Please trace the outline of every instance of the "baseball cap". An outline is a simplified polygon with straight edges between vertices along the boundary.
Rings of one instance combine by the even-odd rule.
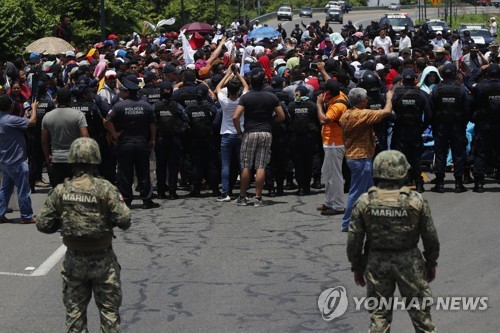
[[[65,55],[67,57],[75,57],[75,52],[73,51],[67,51]]]
[[[498,76],[500,72],[500,67],[496,64],[490,64],[487,68],[486,70],[486,74],[489,75]]]
[[[143,77],[145,82],[145,83],[149,83],[153,81],[156,77],[156,74],[154,72],[148,71],[146,72],[145,72]]]
[[[456,74],[456,67],[454,64],[448,63],[443,66],[443,68],[442,73],[443,77],[454,77]]]
[[[404,80],[408,80],[413,79],[413,81],[416,77],[416,75],[413,69],[412,69],[406,68],[408,69],[404,69],[402,73],[402,76]]]
[[[271,80],[271,86],[276,87],[281,87],[283,85],[284,79],[282,77],[278,76],[273,76]]]
[[[126,89],[127,90],[137,91],[141,89],[140,88],[139,85],[127,79],[133,77],[133,75],[129,75],[128,77],[123,77],[121,81],[122,85],[122,87]],[[135,78],[138,82],[137,77],[135,77]]]
[[[178,74],[178,72],[176,68],[176,67],[171,64],[167,64],[163,66],[162,71],[165,73],[174,73]]]
[[[109,34],[107,39],[109,40],[114,39],[118,39],[118,36],[114,34]]]
[[[286,65],[286,61],[284,59],[278,58],[280,59],[276,59],[274,62],[274,68],[277,68],[282,65]]]
[[[105,73],[105,77],[107,78],[112,77],[116,77],[117,75],[116,71],[112,70],[107,70]]]
[[[407,53],[411,54],[411,49],[409,48],[403,48],[401,52],[403,55],[403,53]]]
[[[304,85],[300,85],[296,88],[295,92],[298,92],[302,95],[300,96],[307,96],[309,95],[309,91]]]
[[[33,52],[30,54],[29,61],[32,65],[33,64],[39,63],[41,58],[40,54],[36,52]]]
[[[445,53],[446,51],[447,50],[443,47],[438,47],[436,51],[434,52],[437,53]]]
[[[436,35],[442,35],[442,31],[438,31],[437,30]]]

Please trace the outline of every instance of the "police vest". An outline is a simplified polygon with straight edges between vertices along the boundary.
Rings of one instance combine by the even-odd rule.
[[[411,126],[416,126],[422,124],[422,119],[423,111],[419,108],[420,96],[420,89],[416,87],[405,87],[398,90],[398,98],[395,106],[394,107],[394,111],[397,115],[396,124],[400,125]]]
[[[152,105],[160,101],[160,89],[158,88],[149,87],[147,88],[143,88],[140,92],[140,94],[146,96],[148,102]]]
[[[411,202],[410,195],[411,189],[407,187],[403,187],[395,190],[383,190],[376,187],[373,187],[368,190],[368,204],[364,215],[366,228],[367,237],[369,241],[370,250],[396,250],[394,251],[416,248],[420,237],[418,226],[419,220],[419,204]]]
[[[213,118],[211,114],[211,106],[209,102],[205,100],[201,100],[203,101],[199,101],[195,104],[187,105],[186,112],[191,122],[190,126],[191,128],[191,133],[193,137],[201,137],[211,135],[214,133],[212,125]]]
[[[96,240],[108,237],[113,234],[112,227],[109,222],[109,216],[106,216],[106,202],[99,191],[99,183],[91,177],[84,179],[90,182],[82,189],[81,179],[68,179],[64,182],[61,196],[59,199],[63,207],[61,218],[63,225],[61,232],[63,237],[77,238],[81,239]]]
[[[290,105],[291,100],[290,97],[288,93],[283,91],[284,90],[279,90],[274,92],[279,101],[285,105],[286,107],[289,103]]]
[[[464,121],[462,110],[461,85],[451,84],[445,85],[440,83],[436,89],[434,97],[433,122],[438,123],[463,123]]]
[[[96,106],[93,102],[87,101],[77,101],[72,104],[72,108],[81,111],[84,115],[86,119],[88,128],[89,136],[94,139],[98,139],[103,135],[105,130],[102,117],[98,117],[98,110]]]
[[[185,132],[187,128],[187,124],[182,120],[180,112],[178,108],[178,103],[172,100],[167,102],[165,101],[161,101],[155,104],[155,113],[156,117],[159,127],[159,135],[164,135],[168,136]]]
[[[43,118],[47,112],[51,111],[55,106],[52,101],[46,98],[42,98],[41,100],[40,98],[39,104],[37,110],[37,120],[36,127],[41,129],[41,125]]]
[[[385,107],[384,102],[380,94],[380,93],[377,92],[376,96],[370,95],[369,93],[368,98],[367,108],[371,110],[381,110]],[[386,131],[389,127],[389,125],[387,119],[384,119],[379,122],[373,125],[374,130],[375,132]]]
[[[500,82],[496,81],[487,83],[481,86],[483,93],[479,102],[479,109],[477,115],[477,120],[481,122],[500,123]]]
[[[311,134],[319,132],[319,128],[317,120],[317,116],[315,112],[314,106],[312,102],[307,101],[305,102],[299,102],[301,103],[293,102],[289,104],[288,110],[291,117],[291,120],[289,128],[292,133],[297,134]]]
[[[192,105],[197,104],[198,100],[195,92],[191,92],[184,90],[181,92],[180,92],[177,98],[177,102],[183,106],[185,108],[186,108],[190,105]]]

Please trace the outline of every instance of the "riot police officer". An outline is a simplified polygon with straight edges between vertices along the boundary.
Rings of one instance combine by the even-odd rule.
[[[77,138],[71,145],[67,162],[73,167],[73,178],[68,179],[49,193],[36,226],[39,231],[50,234],[56,232],[60,229],[63,241],[67,248],[61,274],[63,281],[63,300],[66,307],[66,332],[87,332],[87,306],[93,294],[100,313],[101,325],[101,332],[120,332],[120,317],[119,310],[122,300],[122,294],[120,278],[120,266],[112,248],[113,228],[117,227],[126,231],[131,225],[130,211],[115,187],[105,179],[94,177],[94,166],[101,163],[98,144],[91,138]]]
[[[155,145],[156,159],[157,193],[158,198],[174,200],[179,198],[176,192],[178,177],[179,167],[182,151],[182,134],[186,132],[189,128],[187,116],[183,107],[172,98],[173,87],[170,81],[164,81],[159,86],[161,96],[161,100],[154,105],[154,109],[156,120],[158,127],[156,147]],[[166,180],[167,170],[168,168],[168,186]],[[168,196],[165,193],[168,187]]]
[[[300,44],[302,35],[303,35],[303,30],[301,29],[299,24],[295,24],[295,27],[293,31],[291,32],[290,37],[295,38],[297,40],[297,44]]]
[[[281,34],[282,40],[285,40],[287,37],[287,33],[285,29],[283,28],[281,23],[278,23],[278,28],[276,30]]]
[[[192,169],[191,179],[192,183],[192,189],[189,195],[192,197],[201,197],[201,192],[202,179],[206,180],[212,191],[212,195],[216,197],[220,195],[218,188],[218,174],[216,159],[218,155],[217,150],[218,145],[215,134],[214,125],[214,121],[217,110],[215,106],[207,100],[208,88],[205,84],[199,84],[196,89],[196,104],[187,104],[186,111],[187,115],[190,121],[190,125]]]
[[[382,110],[385,104],[385,96],[381,92],[381,80],[372,70],[366,70],[360,73],[360,77],[358,80],[358,87],[364,88],[367,92],[368,98],[367,108],[373,110]],[[375,155],[380,152],[388,149],[388,140],[390,125],[390,119],[384,119],[373,126],[376,138],[376,148]]]
[[[318,137],[320,137],[320,130],[321,126],[317,116],[317,109],[316,104],[309,100],[309,90],[302,85],[297,87],[294,101],[288,105],[288,111],[291,119],[289,128],[290,134],[290,154],[292,158],[295,169],[295,173],[298,186],[297,195],[301,196],[311,194],[310,187],[312,175],[312,169],[313,157],[318,149]]]
[[[402,74],[403,80],[403,86],[395,91],[393,98],[393,110],[396,115],[391,145],[391,149],[398,150],[404,153],[411,167],[411,171],[409,172],[410,180],[415,180],[416,190],[422,194],[425,190],[423,184],[423,178],[421,174],[421,157],[423,150],[423,142],[422,133],[429,123],[431,115],[431,111],[428,96],[427,94],[415,86],[416,75],[412,69],[405,69]]]
[[[289,179],[287,182],[290,189],[293,182],[293,164],[289,158],[289,138],[288,127],[290,119],[287,109],[288,104],[292,102],[288,93],[283,91],[283,87],[284,79],[278,76],[274,76],[271,81],[271,91],[276,95],[285,114],[285,121],[280,123],[272,123],[272,130],[271,157],[270,161],[266,167],[265,186],[268,190],[270,196],[280,196],[284,195],[284,186],[285,176]]]
[[[454,166],[455,188],[455,193],[460,193],[468,191],[463,185],[464,165],[466,157],[466,127],[469,116],[469,101],[468,92],[464,85],[455,83],[457,73],[456,66],[450,63],[444,66],[442,72],[443,81],[434,87],[431,95],[433,107],[432,122],[432,131],[435,142],[434,148],[435,156],[435,165],[434,170],[436,177],[436,185],[430,190],[439,193],[444,193],[444,182],[446,163],[449,147],[451,150]]]
[[[484,192],[484,179],[487,166],[488,155],[493,152],[495,154],[494,167],[496,167],[496,175],[497,181],[500,181],[500,88],[500,67],[496,64],[490,64],[486,70],[486,80],[479,83],[473,88],[474,101],[473,108],[474,114],[472,118],[475,124],[474,143],[474,173],[475,185],[473,191],[480,193]]]
[[[55,103],[48,97],[46,85],[45,81],[41,80],[38,83],[38,95],[37,97],[39,102],[37,110],[37,121],[35,126],[28,129],[27,133],[28,137],[29,171],[29,182],[32,193],[35,193],[35,184],[37,181],[42,179],[42,174],[44,161],[44,157],[41,142],[41,126],[43,118],[46,113],[56,108]]]
[[[117,160],[118,164],[117,181],[117,185],[124,198],[127,205],[130,206],[133,199],[132,187],[134,178],[134,170],[135,170],[140,190],[140,196],[143,202],[142,208],[147,209],[159,207],[159,204],[152,201],[153,192],[151,184],[149,159],[150,151],[154,149],[157,129],[156,126],[153,107],[148,103],[139,99],[138,94],[140,87],[126,78],[123,78],[120,90],[123,100],[115,104],[109,112],[107,116],[106,128],[110,131],[114,139],[117,140]]]
[[[144,75],[144,83],[145,83],[144,87],[140,90],[139,95],[141,96],[145,96],[148,102],[152,105],[160,101],[160,90],[157,86],[157,77],[155,73],[147,71]]]
[[[410,306],[408,310],[416,332],[436,332],[430,313],[430,305],[422,304],[424,297],[431,297],[430,283],[436,277],[436,268],[440,250],[440,244],[427,201],[418,193],[403,185],[409,166],[405,157],[400,151],[382,151],[375,159],[373,165],[373,177],[378,179],[378,187],[372,187],[358,199],[354,207],[350,224],[347,245],[347,256],[353,268],[355,284],[362,286],[367,285],[367,297],[376,299],[378,304],[387,303],[388,307],[381,306],[370,309],[371,321],[369,332],[389,332],[392,316],[391,300],[397,285],[402,297],[408,300],[418,300],[418,306]],[[418,245],[421,237],[424,251],[420,252]]]

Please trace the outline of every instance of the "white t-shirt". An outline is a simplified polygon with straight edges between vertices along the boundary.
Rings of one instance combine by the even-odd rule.
[[[497,23],[498,22],[494,21],[490,24],[490,32],[492,35],[496,35],[497,33]]]
[[[391,53],[390,52],[390,48],[393,44],[391,38],[387,36],[384,38],[383,39],[379,36],[377,36],[373,41],[373,46],[375,50],[379,50],[377,49],[381,47],[384,49],[385,54]]]
[[[403,37],[405,38],[401,37],[399,43],[399,50],[403,50],[405,48],[410,48],[412,47],[411,43],[411,39],[407,36]]]
[[[227,88],[223,88],[221,92],[217,94],[218,100],[221,106],[222,112],[222,122],[221,127],[220,134],[237,134],[233,121],[233,115],[235,110],[238,105],[240,99],[232,100],[228,98],[227,93]],[[243,114],[240,120],[240,126],[242,131],[244,131],[244,126],[243,128],[244,120]]]

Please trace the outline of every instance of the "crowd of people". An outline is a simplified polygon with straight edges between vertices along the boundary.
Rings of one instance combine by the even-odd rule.
[[[236,19],[228,26],[215,24],[211,33],[166,32],[155,35],[134,33],[123,38],[111,33],[105,41],[87,44],[86,48],[61,54],[40,54],[36,52],[0,63],[0,108],[2,120],[0,145],[3,180],[0,192],[0,216],[3,222],[14,184],[18,187],[23,221],[33,221],[29,197],[42,182],[42,171],[47,168],[52,188],[71,176],[71,167],[67,161],[70,145],[77,137],[91,137],[98,143],[102,158],[96,172],[117,186],[127,205],[131,206],[134,195],[134,175],[137,179],[137,191],[145,209],[159,207],[153,199],[178,199],[178,186],[188,186],[190,197],[201,197],[206,190],[220,202],[234,201],[238,205],[263,205],[262,195],[279,196],[295,188],[297,196],[309,195],[312,189],[325,188],[324,202],[318,208],[322,215],[344,214],[342,230],[347,232],[353,204],[374,183],[371,173],[373,156],[384,150],[393,149],[404,153],[411,167],[406,183],[415,185],[417,192],[425,192],[422,168],[429,150],[435,176],[431,191],[445,193],[445,172],[452,168],[455,181],[454,192],[459,193],[469,190],[463,184],[474,184],[473,191],[483,193],[486,176],[500,181],[500,55],[495,41],[486,50],[474,43],[469,34],[434,35],[424,26],[415,33],[403,30],[397,40],[393,28],[373,22],[365,29],[350,22],[338,32],[318,21],[296,26],[288,34],[279,23],[277,37],[247,38],[248,33],[263,26],[257,21],[251,23]],[[154,151],[156,165],[156,194],[150,180],[150,155]],[[253,179],[257,188],[252,199],[246,192]],[[69,31],[69,19],[64,17],[65,29],[55,29],[55,33]],[[239,177],[238,197],[232,196]],[[15,175],[23,169],[24,176]]]

